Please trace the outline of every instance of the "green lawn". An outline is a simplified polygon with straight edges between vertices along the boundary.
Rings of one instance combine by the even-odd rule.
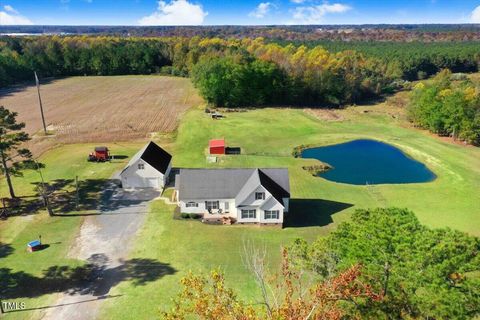
[[[30,311],[14,312],[6,315],[4,319],[32,319],[40,316],[42,309],[34,310],[37,308],[49,305],[55,301],[55,294],[50,286],[40,286],[40,282],[45,283],[45,270],[52,267],[59,266],[75,267],[83,264],[83,262],[69,258],[68,251],[84,218],[75,212],[70,212],[71,216],[67,217],[49,217],[47,213],[42,210],[35,214],[23,216],[12,217],[5,221],[0,221],[0,244],[7,245],[0,252],[0,282],[3,286],[8,280],[12,284],[19,280],[24,286],[15,291],[16,298],[6,299],[10,301],[22,301]],[[46,165],[42,172],[47,183],[57,179],[74,179],[78,175],[79,181],[92,180],[101,180],[109,177],[117,170],[123,167],[128,159],[114,161],[106,163],[90,163],[86,161],[86,157],[92,148],[93,144],[82,144],[65,146],[49,151],[39,160]],[[32,183],[41,181],[38,173],[34,171],[26,171],[23,177],[14,178],[14,186],[18,196],[28,196],[34,194]],[[142,145],[129,143],[125,145],[111,144],[111,148],[114,153],[131,156]],[[26,245],[29,241],[37,239],[40,234],[42,238],[42,242],[48,244],[48,249],[33,253],[26,252]],[[1,188],[2,196],[6,196],[5,180],[1,180]],[[37,287],[37,290],[31,290],[30,286]]]
[[[215,121],[210,119],[199,110],[191,110],[182,121],[174,148],[174,165],[180,167],[288,167],[290,171],[292,198],[291,214],[296,217],[288,224],[301,227],[288,227],[283,229],[242,226],[208,226],[195,221],[172,220],[172,208],[158,201],[152,205],[148,220],[137,240],[130,258],[151,258],[170,265],[177,273],[140,287],[125,281],[114,289],[112,294],[121,294],[120,298],[107,301],[103,312],[104,318],[128,319],[134,317],[147,319],[156,316],[170,304],[171,298],[179,289],[178,280],[189,271],[202,272],[218,267],[224,270],[229,285],[235,287],[243,298],[250,300],[258,299],[258,291],[251,276],[242,264],[242,251],[243,243],[250,240],[267,248],[272,269],[278,267],[281,246],[290,243],[296,236],[312,240],[326,233],[339,222],[348,218],[354,209],[381,206],[396,206],[411,208],[425,224],[436,227],[451,227],[480,236],[480,209],[478,205],[480,185],[480,149],[444,142],[423,132],[402,127],[389,116],[374,114],[364,114],[360,109],[342,111],[346,121],[332,122],[320,121],[305,114],[302,110],[276,109],[255,110],[243,113],[228,113],[226,119]],[[300,167],[314,160],[293,159],[290,155],[293,147],[300,144],[331,144],[357,138],[374,138],[394,144],[415,158],[426,163],[439,177],[433,183],[377,186],[373,193],[365,187],[333,183],[310,175]],[[207,164],[205,158],[208,139],[226,137],[228,146],[242,146],[245,155],[220,157],[217,164]]]
[[[267,248],[272,268],[278,267],[281,246],[290,243],[296,236],[312,240],[329,232],[339,222],[346,220],[356,208],[383,206],[398,206],[412,209],[423,223],[436,227],[451,227],[480,236],[480,149],[447,143],[423,132],[404,127],[402,122],[387,115],[362,112],[366,107],[341,111],[344,121],[321,121],[298,109],[268,109],[226,114],[226,119],[213,121],[199,109],[190,110],[184,117],[176,135],[174,144],[166,147],[174,154],[174,167],[289,167],[292,196],[291,219],[285,229],[251,226],[208,226],[195,221],[172,220],[173,208],[158,201],[152,205],[147,221],[139,234],[130,257],[155,259],[175,269],[176,273],[138,287],[128,280],[113,288],[109,294],[120,294],[118,298],[106,300],[102,313],[105,319],[151,319],[171,303],[171,299],[179,289],[178,280],[189,271],[204,272],[216,267],[224,270],[229,284],[237,289],[246,299],[255,300],[258,292],[251,276],[242,265],[242,242],[250,240]],[[434,182],[422,184],[376,186],[373,193],[365,187],[333,183],[310,175],[300,167],[306,164],[314,164],[315,160],[295,159],[290,156],[293,147],[302,144],[325,145],[357,138],[372,138],[392,143],[427,165],[439,177]],[[43,271],[52,266],[77,266],[80,262],[68,258],[68,249],[82,221],[82,217],[48,217],[44,212],[35,215],[0,221],[0,241],[11,246],[14,251],[1,259],[1,268],[9,269],[7,275],[22,271],[31,276],[42,277]],[[128,159],[101,164],[85,162],[85,157],[94,145],[66,145],[46,153],[41,160],[47,165],[43,172],[46,180],[71,179],[78,175],[80,180],[107,178],[126,163]],[[206,164],[207,139],[225,137],[229,146],[241,146],[244,155],[220,157],[218,163]],[[14,180],[18,195],[33,194],[32,182],[39,181],[38,173],[32,171]],[[31,255],[25,251],[25,243],[39,235],[47,242],[53,243],[48,249]],[[46,292],[28,300],[28,308],[48,305],[54,298],[54,293]],[[114,153],[131,156],[142,144],[111,144]],[[32,312],[11,313],[7,318],[33,318]],[[5,196],[5,185],[1,189]]]

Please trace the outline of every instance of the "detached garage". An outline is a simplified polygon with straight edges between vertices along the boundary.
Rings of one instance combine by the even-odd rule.
[[[130,161],[120,174],[123,189],[144,188],[149,188],[162,189],[168,182],[168,177],[170,173],[172,156],[167,152],[153,142],[150,142],[137,153]]]

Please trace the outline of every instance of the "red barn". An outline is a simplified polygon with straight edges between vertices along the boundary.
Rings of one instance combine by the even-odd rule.
[[[213,139],[215,140],[210,140],[209,145],[209,153],[212,154],[225,154],[225,140],[223,139]]]

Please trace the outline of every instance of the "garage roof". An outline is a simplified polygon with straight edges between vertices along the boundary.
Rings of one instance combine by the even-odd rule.
[[[123,169],[122,173],[139,159],[141,159],[163,174],[165,174],[171,161],[172,156],[158,145],[151,141],[145,146],[136,154],[132,158],[129,162],[127,166]]]

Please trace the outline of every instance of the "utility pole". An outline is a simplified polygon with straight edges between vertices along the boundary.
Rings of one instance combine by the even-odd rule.
[[[42,122],[45,135],[47,135],[47,131],[45,121],[44,115],[42,102],[40,92],[40,86],[38,77],[36,71],[34,71],[35,78],[37,89],[39,102],[41,115],[42,119]]]
[[[44,204],[50,216],[53,216],[54,214],[50,206],[44,180],[43,175],[40,168],[39,164],[35,160],[35,163],[37,167],[37,171],[39,172],[41,179],[41,193]]]
[[[76,189],[76,209],[78,212],[79,204],[79,190],[78,177],[77,175],[75,179]]]

